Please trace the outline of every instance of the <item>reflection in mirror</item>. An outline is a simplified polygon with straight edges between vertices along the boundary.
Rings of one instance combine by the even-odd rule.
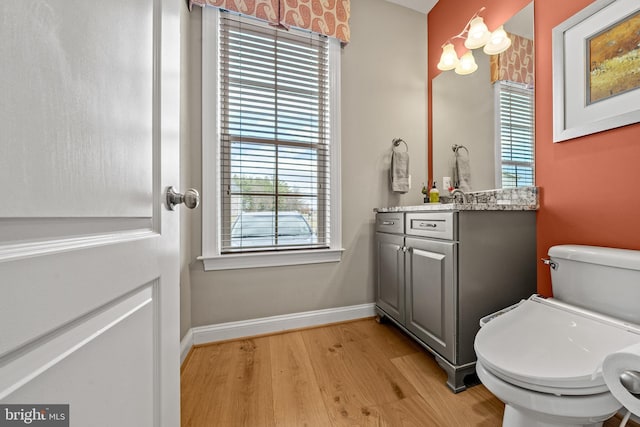
[[[534,185],[534,175],[533,68],[533,1],[503,25],[512,38],[512,47],[502,54],[491,57],[482,53],[481,49],[475,50],[474,54],[478,67],[477,71],[465,77],[451,72],[441,72],[432,82],[433,118],[433,178],[442,190],[443,177],[450,177],[463,191],[473,191]],[[462,145],[467,149],[454,149]]]

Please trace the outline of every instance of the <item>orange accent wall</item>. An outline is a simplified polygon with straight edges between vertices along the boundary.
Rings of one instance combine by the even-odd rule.
[[[559,24],[590,4],[592,0],[557,1],[551,0],[535,0],[536,107],[536,185],[540,187],[541,205],[537,215],[537,258],[545,257],[549,247],[558,244],[583,244],[640,250],[640,123],[554,144],[552,137],[553,128],[552,59],[552,29]],[[526,4],[526,0],[465,1],[441,0],[428,15],[429,59],[429,94],[431,93],[431,79],[439,72],[436,67],[441,51],[440,46],[449,37],[458,33],[472,14],[483,5],[488,8],[483,14],[490,30],[504,21]],[[553,295],[548,268],[538,264],[538,293],[547,296]],[[431,159],[432,123],[429,115],[429,162]],[[431,112],[431,99],[429,95],[429,112]]]
[[[536,98],[536,183],[541,189],[541,207],[537,217],[537,250],[539,257],[545,256],[549,247],[558,244],[569,243],[616,247],[640,250],[640,125],[636,124],[553,144],[552,139],[552,29],[592,2],[588,0],[559,1],[537,0],[535,6]],[[538,265],[538,291],[545,295],[551,295],[551,285],[548,269]]]

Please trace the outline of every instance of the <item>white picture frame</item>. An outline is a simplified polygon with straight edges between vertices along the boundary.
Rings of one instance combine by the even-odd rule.
[[[553,29],[552,37],[553,57],[553,143],[559,142],[639,122],[640,118],[640,86],[593,101],[589,102],[590,78],[589,50],[586,44],[593,38],[619,24],[640,11],[640,0],[598,0]]]

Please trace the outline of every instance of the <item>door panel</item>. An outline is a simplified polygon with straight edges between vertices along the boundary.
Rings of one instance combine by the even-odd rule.
[[[0,342],[0,357],[47,334],[55,334],[56,330],[117,300],[133,290],[153,280],[154,271],[157,267],[154,248],[144,239],[140,241],[108,245],[93,248],[37,257],[28,257],[10,262],[0,263],[0,271],[6,280],[2,280],[2,294],[8,297],[0,299],[0,324],[5,325]]]
[[[0,129],[0,175],[5,203],[0,205],[0,404],[70,404],[71,426],[179,426],[179,294],[178,277],[179,211],[171,212],[162,207],[165,187],[178,186],[179,84],[179,3],[171,0],[112,1],[82,0],[49,1],[11,0],[0,2],[0,55],[9,59],[0,69]]]
[[[140,307],[135,308],[122,319],[114,319],[89,340],[69,348],[70,354],[64,356],[58,364],[52,360],[53,366],[45,368],[43,372],[10,395],[3,403],[46,402],[73,402],[70,407],[71,425],[113,427],[114,419],[104,415],[105,407],[117,409],[117,417],[122,421],[123,425],[152,426],[158,417],[154,412],[156,406],[154,393],[148,393],[159,376],[152,365],[147,364],[149,360],[153,360],[154,350],[154,338],[146,332],[153,327],[154,312],[152,303],[148,302]],[[73,372],[79,376],[71,383],[68,379],[68,372]],[[108,354],[110,359],[104,360],[103,354]],[[104,390],[109,390],[109,394],[105,396]],[[133,394],[136,398],[130,399]]]
[[[403,236],[399,236],[381,233],[376,233],[376,241],[377,291],[377,305],[393,318],[400,322],[404,322],[405,291],[404,282],[404,254],[402,250],[404,240]]]
[[[12,60],[4,61],[0,85],[3,101],[0,105],[0,126],[8,139],[2,147],[3,154],[0,158],[0,176],[5,183],[8,179],[20,185],[3,187],[6,200],[20,200],[20,203],[4,203],[0,209],[3,217],[148,217],[152,216],[153,70],[153,1],[112,0],[108,1],[67,0],[63,2],[23,1],[0,1],[0,14],[2,18],[0,56]],[[14,162],[18,158],[28,158],[29,162]]]
[[[455,345],[455,288],[454,263],[456,245],[453,243],[422,239],[406,238],[406,244],[408,251],[406,257],[407,308],[406,313],[407,318],[406,327],[428,345],[449,361],[454,363]]]
[[[2,372],[2,381],[5,388],[0,396],[4,402],[28,402],[32,400],[31,396],[49,397],[43,402],[48,402],[52,399],[58,400],[63,395],[67,381],[61,380],[57,385],[53,380],[72,371],[85,370],[80,381],[84,386],[101,393],[94,383],[104,374],[113,378],[123,376],[130,379],[146,378],[143,382],[126,380],[119,384],[114,383],[111,387],[138,387],[142,392],[152,384],[155,364],[147,364],[148,360],[154,361],[154,334],[147,333],[157,328],[154,316],[153,295],[158,282],[154,283],[110,305],[85,316],[81,320],[57,329],[55,334],[47,334],[24,348],[25,356],[8,361]],[[79,390],[74,386],[65,390],[70,395]],[[108,360],[94,356],[101,353],[109,354]],[[88,367],[101,372],[87,372]],[[90,359],[85,355],[91,353],[95,354]],[[127,339],[127,341],[115,341],[119,339]],[[83,393],[89,390],[83,388]],[[112,396],[112,401],[118,397]]]

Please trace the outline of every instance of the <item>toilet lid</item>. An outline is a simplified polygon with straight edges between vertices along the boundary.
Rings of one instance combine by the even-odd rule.
[[[637,331],[631,332],[617,325],[593,318],[578,309],[574,311],[566,308],[554,306],[539,298],[533,297],[516,308],[494,319],[481,328],[476,337],[475,350],[479,361],[491,372],[506,381],[529,389],[560,394],[579,394],[603,392],[608,390],[602,376],[602,362],[607,355],[633,344],[640,342],[640,335]]]

